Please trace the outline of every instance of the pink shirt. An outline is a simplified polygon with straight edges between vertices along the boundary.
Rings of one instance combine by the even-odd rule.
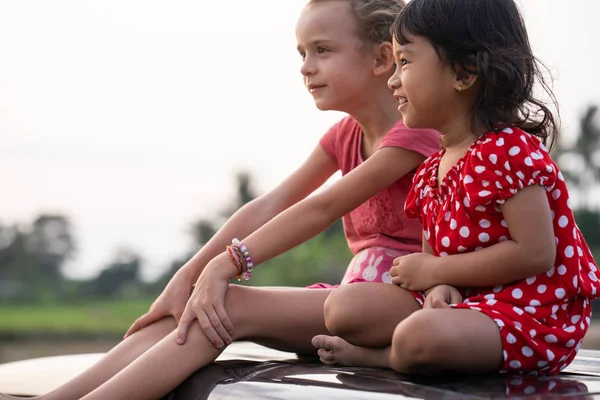
[[[414,170],[400,179],[343,217],[344,230],[350,250],[355,254],[368,247],[384,247],[407,252],[421,252],[422,230],[419,221],[406,218],[404,211],[405,200],[411,187],[414,174]],[[363,162],[361,151],[363,135],[360,125],[354,118],[348,116],[332,126],[320,140],[320,144],[324,150],[337,164],[344,176]],[[441,144],[439,132],[432,130],[410,130],[400,120],[386,135],[381,141],[379,149],[386,147],[400,147],[414,151],[427,157],[440,150]]]

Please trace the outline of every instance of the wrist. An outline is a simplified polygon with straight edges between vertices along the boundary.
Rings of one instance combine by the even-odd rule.
[[[430,272],[433,285],[430,289],[430,292],[434,288],[439,285],[445,284],[444,276],[443,259],[445,257],[435,256],[431,262],[431,268]]]
[[[193,270],[191,268],[187,268],[184,264],[180,269],[176,271],[173,277],[173,278],[177,277],[179,281],[185,282],[191,286],[195,283],[198,277],[198,274],[195,274]]]
[[[209,268],[219,275],[227,279],[228,281],[232,279],[238,275],[238,270],[235,264],[231,260],[227,252],[223,252],[217,256],[207,264],[206,268]]]

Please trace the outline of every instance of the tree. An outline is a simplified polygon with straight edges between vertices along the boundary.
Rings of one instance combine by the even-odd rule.
[[[191,233],[194,241],[194,245],[198,248],[203,246],[209,241],[224,222],[240,208],[257,197],[252,187],[252,179],[250,174],[242,172],[236,175],[236,195],[231,204],[225,207],[216,214],[220,217],[205,219],[200,219],[192,223]]]
[[[141,257],[135,252],[126,248],[120,248],[117,252],[112,260],[91,283],[94,294],[100,297],[127,296],[127,289],[137,292],[136,286],[140,285],[140,273],[142,262]],[[138,293],[129,293],[129,296],[134,296]]]
[[[33,224],[33,228],[28,238],[28,242],[32,253],[36,255],[39,264],[41,276],[50,281],[55,282],[61,280],[61,270],[65,262],[72,257],[75,251],[75,242],[72,232],[71,224],[68,218],[64,215],[52,214],[43,214],[36,218]]]
[[[0,292],[0,297],[10,299],[31,301],[50,300],[60,297],[64,281],[60,271],[67,260],[75,253],[75,242],[71,229],[70,221],[66,216],[58,214],[42,214],[35,219],[31,226],[24,226],[16,225],[9,227],[0,227]]]
[[[568,147],[560,144],[555,151],[557,161],[560,165],[563,174],[570,187],[575,190],[578,195],[578,200],[576,208],[579,210],[593,210],[598,208],[597,204],[592,203],[593,197],[591,193],[597,188],[600,175],[600,129],[595,118],[598,110],[597,106],[593,105],[588,107],[580,122],[580,129],[574,145]]]
[[[558,163],[570,189],[577,195],[577,201],[574,205],[574,213],[578,225],[589,245],[596,248],[600,247],[600,214],[598,205],[593,194],[594,190],[598,189],[598,179],[600,175],[600,128],[596,119],[598,106],[589,106],[585,112],[580,122],[580,129],[576,140],[572,146],[558,146],[555,152],[555,157]]]

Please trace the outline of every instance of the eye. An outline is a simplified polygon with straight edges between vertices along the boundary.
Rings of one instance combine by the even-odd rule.
[[[402,58],[399,60],[399,64],[402,66],[407,65],[408,63],[408,61],[406,59]]]
[[[299,54],[302,60],[304,60],[306,57],[306,53],[302,51],[299,51]]]
[[[317,52],[318,54],[322,54],[330,51],[328,50],[330,49],[328,49],[324,47],[319,47],[321,46],[317,47]]]

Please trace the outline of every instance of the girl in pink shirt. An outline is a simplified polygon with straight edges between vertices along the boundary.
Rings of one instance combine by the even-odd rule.
[[[382,286],[393,288],[388,271],[395,256],[421,250],[419,222],[405,219],[403,212],[404,202],[415,170],[426,158],[439,149],[439,134],[431,130],[409,130],[401,123],[396,101],[387,85],[394,68],[390,28],[404,2],[395,0],[310,0],[302,12],[296,27],[298,50],[303,60],[301,71],[306,86],[320,110],[337,110],[350,114],[330,129],[302,166],[276,188],[238,210],[211,240],[177,272],[147,313],[134,323],[123,340],[97,364],[57,390],[41,397],[45,399],[141,399],[162,397],[193,372],[211,362],[234,340],[250,340],[300,353],[316,355],[310,341],[315,335],[332,333],[325,324],[326,300],[330,293],[351,286],[365,286],[361,296],[369,302]],[[356,255],[343,282],[377,282],[322,289],[303,288],[276,289],[229,285],[233,277],[249,277],[253,267],[298,245],[321,232],[342,216],[349,246]],[[358,341],[378,343],[389,339],[373,329],[355,335]],[[378,309],[363,317],[365,327],[384,319],[388,310]],[[340,168],[344,176],[328,188],[308,197]],[[411,310],[415,303],[413,294],[407,291],[404,300]]]

